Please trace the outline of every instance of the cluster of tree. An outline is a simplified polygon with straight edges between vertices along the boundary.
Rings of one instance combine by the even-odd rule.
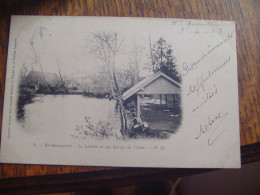
[[[127,125],[125,109],[123,105],[123,99],[122,97],[124,89],[124,86],[129,86],[126,83],[128,77],[130,81],[130,87],[140,80],[138,72],[141,55],[143,49],[133,44],[133,50],[131,54],[133,56],[129,62],[129,68],[124,71],[120,71],[116,68],[116,64],[117,58],[122,48],[123,39],[119,39],[118,33],[102,33],[92,34],[93,40],[91,48],[90,53],[96,56],[103,63],[103,67],[102,78],[102,83],[96,82],[101,86],[108,84],[108,88],[111,94],[112,98],[117,101],[118,109],[120,114],[121,126],[121,131],[123,138],[127,137]],[[169,44],[162,38],[161,38],[153,44],[150,48],[151,53],[150,58],[150,67],[154,73],[161,71],[163,72],[175,80],[180,82],[181,79],[176,67],[176,59],[173,55],[173,51],[170,44]]]
[[[92,33],[94,42],[93,43],[90,52],[94,55],[101,61],[102,61],[104,66],[104,70],[107,74],[109,79],[109,86],[112,98],[116,100],[117,101],[118,109],[120,115],[121,127],[121,132],[123,139],[127,138],[128,137],[127,132],[127,121],[125,111],[125,109],[123,105],[122,90],[119,85],[118,76],[116,70],[116,61],[121,48],[122,47],[123,39],[121,41],[118,37],[118,33],[107,33],[103,32],[105,33],[99,33],[93,34]]]
[[[150,61],[149,65],[153,72],[155,73],[160,71],[164,73],[173,79],[179,82],[181,82],[181,77],[179,73],[178,72],[176,62],[176,57],[173,56],[173,51],[171,45],[166,42],[167,41],[162,38],[158,38],[160,39],[154,43],[152,48],[150,45],[151,54],[150,55]]]
[[[91,75],[77,76],[67,75],[63,75],[58,62],[58,74],[61,85],[64,90],[69,93],[71,89],[89,93],[93,95],[103,95],[108,94],[112,99],[116,100],[117,103],[121,121],[121,131],[123,138],[127,137],[127,121],[122,96],[124,91],[134,85],[141,80],[139,73],[141,59],[143,55],[144,47],[138,46],[134,39],[133,44],[133,48],[130,53],[130,57],[128,61],[128,67],[124,69],[121,69],[116,66],[118,58],[123,49],[124,39],[119,37],[118,33],[114,32],[105,32],[101,33],[92,33],[91,43],[88,43],[91,47],[89,52],[102,62],[101,70],[96,73]],[[148,67],[151,70],[155,73],[161,71],[178,82],[181,82],[181,78],[177,70],[176,59],[173,55],[173,51],[171,45],[162,38],[160,38],[152,44],[150,40],[150,51]],[[37,50],[35,48],[35,38],[36,34],[34,34],[30,41],[33,57],[35,64],[38,64],[43,76],[44,74],[43,67]],[[28,70],[24,65],[21,72],[21,77],[24,79],[28,73]],[[41,28],[38,34],[39,34],[41,40],[43,37],[43,32],[47,29]],[[49,86],[46,78],[45,80],[46,86]]]

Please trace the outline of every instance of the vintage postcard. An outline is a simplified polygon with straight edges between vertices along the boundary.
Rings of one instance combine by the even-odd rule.
[[[214,168],[237,168],[241,166],[240,158],[239,116],[236,41],[235,23],[231,21],[216,21],[200,20],[141,18],[31,16],[12,16],[9,42],[1,143],[0,161],[4,163],[75,165],[106,166],[151,167]]]

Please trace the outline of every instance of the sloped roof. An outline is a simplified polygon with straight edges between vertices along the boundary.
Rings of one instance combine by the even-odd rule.
[[[30,72],[27,77],[27,82],[30,82],[31,84],[40,83],[44,83],[46,82],[51,85],[60,84],[60,80],[57,74],[55,73],[47,72],[43,72],[43,73],[40,71],[30,71]]]
[[[159,72],[151,76],[147,77],[139,82],[135,85],[123,93],[123,99],[124,101],[136,93],[140,90],[145,87],[158,78],[162,76],[163,77],[168,80],[174,84],[179,87],[181,87],[181,84],[178,82],[174,80],[165,74],[161,72]]]

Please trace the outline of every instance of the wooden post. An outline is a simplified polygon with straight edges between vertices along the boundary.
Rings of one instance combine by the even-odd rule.
[[[167,95],[166,93],[165,96],[166,108],[168,108],[168,104]]]
[[[174,113],[176,113],[176,103],[175,94],[173,94],[173,105]]]
[[[139,123],[141,121],[140,112],[141,112],[140,109],[140,96],[141,95],[137,94],[137,119]]]
[[[160,105],[162,108],[162,97],[160,93],[159,97],[160,95]]]

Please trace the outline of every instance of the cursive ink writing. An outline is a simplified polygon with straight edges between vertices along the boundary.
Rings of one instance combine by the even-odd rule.
[[[216,66],[211,70],[209,70],[205,77],[203,76],[202,80],[203,80],[202,82],[204,83],[210,79],[213,75],[224,67],[231,61],[231,57],[230,56],[224,60],[221,64]]]
[[[201,79],[197,78],[197,81],[195,85],[190,85],[188,90],[187,95],[189,95],[194,92],[196,92],[198,97],[199,95],[200,97],[200,93],[201,91],[205,92],[205,88],[204,85],[205,81],[203,75],[201,75]]]
[[[202,135],[207,133],[211,131],[213,133],[209,136],[208,141],[208,145],[213,145],[215,142],[220,136],[223,132],[225,130],[219,130],[218,128],[219,126],[227,116],[228,114],[228,112],[227,112],[224,114],[219,113],[215,115],[208,115],[207,120],[205,123],[201,124],[200,125],[199,135],[196,137],[195,138],[195,139],[199,139]]]
[[[190,64],[186,63],[188,62],[183,62],[182,66],[183,72],[182,76],[187,76],[189,73],[191,71],[197,68],[197,67],[204,59],[218,48],[220,47],[233,37],[233,35],[234,34],[230,33],[227,38],[217,44],[207,51],[202,54],[201,57]]]
[[[196,84],[191,84],[188,88],[187,95],[191,95],[194,92],[196,92],[198,97],[199,96],[201,91],[205,92],[205,88],[204,85],[214,74],[220,70],[230,62],[231,58],[230,56],[224,60],[221,64],[216,66],[211,70],[209,70],[207,74],[204,77],[203,73],[200,78],[197,78],[197,80]]]
[[[218,23],[220,22],[212,21],[206,21],[186,20],[179,19],[175,19],[172,21],[172,25],[180,24],[182,25],[189,26],[193,26],[208,27],[214,27],[225,26],[225,25]]]
[[[195,34],[206,33],[216,33],[221,34],[223,31],[222,27],[226,26],[230,26],[230,24],[222,24],[216,21],[204,21],[188,20],[176,19],[171,22],[171,23],[173,26],[181,28],[180,29],[180,33],[191,33]]]
[[[218,90],[214,84],[213,88],[212,88],[208,91],[207,91],[203,97],[203,99],[201,103],[200,103],[192,109],[192,111],[193,113],[200,109],[201,108],[206,104],[214,97],[215,97],[218,92]]]

